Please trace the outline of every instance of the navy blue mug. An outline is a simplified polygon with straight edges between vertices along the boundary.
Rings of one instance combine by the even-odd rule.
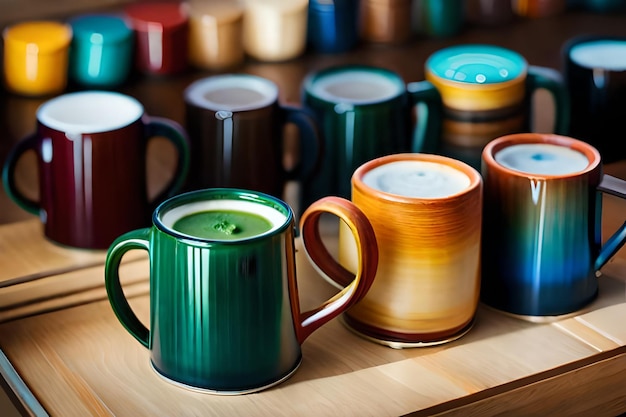
[[[358,41],[358,30],[359,0],[337,0],[333,1],[323,0],[310,0],[308,12],[308,41],[312,48],[320,52],[327,53],[338,53],[347,51],[353,48]]]

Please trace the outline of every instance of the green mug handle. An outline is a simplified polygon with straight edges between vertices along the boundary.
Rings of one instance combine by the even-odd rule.
[[[553,133],[565,135],[569,132],[570,116],[570,103],[569,94],[560,73],[553,69],[545,67],[535,66],[529,66],[526,81],[526,86],[527,96],[531,97],[536,90],[542,88],[549,92],[553,98],[555,109],[555,117]]]
[[[7,156],[2,173],[2,181],[6,192],[10,199],[23,209],[28,212],[35,215],[39,215],[41,208],[39,203],[25,196],[17,187],[15,175],[17,164],[25,152],[35,149],[38,138],[35,132],[17,143]]]
[[[145,122],[146,134],[149,140],[158,137],[162,137],[170,141],[174,146],[177,151],[178,157],[177,165],[171,179],[152,201],[151,205],[153,210],[161,202],[167,198],[174,196],[182,187],[188,175],[190,160],[189,140],[183,127],[174,121],[161,117],[149,116]]]
[[[416,119],[411,147],[411,152],[418,153],[435,153],[438,148],[441,135],[443,116],[443,103],[439,92],[433,84],[424,80],[407,84],[407,89],[411,105],[416,111]]]
[[[130,306],[122,288],[119,275],[119,268],[123,255],[130,250],[138,249],[147,251],[149,254],[151,228],[144,228],[125,233],[119,237],[113,242],[108,251],[105,264],[105,286],[112,309],[126,330],[145,347],[149,349],[150,332],[138,318]]]

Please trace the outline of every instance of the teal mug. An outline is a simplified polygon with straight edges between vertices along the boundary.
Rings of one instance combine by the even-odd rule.
[[[550,68],[529,65],[525,58],[515,51],[494,45],[466,44],[447,47],[432,53],[425,62],[425,80],[409,84],[410,88],[421,92],[417,95],[417,118],[416,141],[438,142],[438,153],[464,161],[479,170],[482,148],[492,140],[503,135],[531,131],[533,127],[533,116],[537,111],[533,97],[539,89],[547,90],[554,104],[555,116],[549,131],[565,135],[569,126],[569,114],[570,108],[569,95],[563,79],[558,71]]]
[[[435,147],[434,141],[413,142],[411,114],[414,102],[414,92],[410,92],[400,75],[393,71],[383,68],[359,65],[345,65],[326,68],[310,74],[303,81],[302,102],[317,118],[322,136],[324,153],[316,173],[303,182],[301,197],[301,207],[305,208],[317,199],[329,195],[338,195],[345,198],[350,196],[352,174],[361,164],[378,157],[396,153],[429,151]]]
[[[295,372],[301,361],[301,344],[314,331],[361,299],[369,289],[377,271],[378,253],[374,232],[365,215],[348,200],[332,197],[321,199],[304,212],[300,220],[303,245],[311,261],[326,280],[350,282],[342,291],[312,310],[301,312],[297,284],[294,240],[296,235],[293,211],[284,201],[266,194],[239,189],[215,188],[184,193],[163,202],[154,212],[152,227],[129,232],[119,237],[110,247],[105,264],[106,288],[111,305],[121,323],[139,342],[150,350],[152,366],[159,375],[176,384],[203,391],[220,394],[242,394],[261,390],[282,382]],[[150,260],[150,331],[139,321],[125,297],[120,282],[119,267],[124,254],[134,248],[148,251]],[[358,272],[354,275],[343,268],[330,256],[319,235],[320,217],[332,213],[348,224],[357,243],[359,258]]]
[[[73,33],[69,57],[69,75],[71,80],[78,85],[97,88],[113,88],[122,84],[129,78],[132,68],[134,37],[133,31],[122,16],[103,14],[91,14],[74,17],[70,22]]]

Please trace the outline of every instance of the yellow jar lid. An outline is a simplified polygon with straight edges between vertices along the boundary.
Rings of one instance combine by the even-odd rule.
[[[54,52],[60,49],[68,46],[72,38],[72,31],[70,26],[63,23],[51,21],[31,21],[14,25],[6,28],[3,34],[6,46],[22,46],[35,45],[40,53]]]

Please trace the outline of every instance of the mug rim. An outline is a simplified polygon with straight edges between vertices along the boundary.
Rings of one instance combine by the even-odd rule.
[[[284,201],[271,195],[261,192],[244,189],[224,187],[220,188],[209,188],[190,191],[176,195],[162,202],[157,206],[152,215],[152,225],[160,231],[179,240],[197,245],[238,245],[255,241],[279,234],[286,230],[293,221],[294,216],[292,208]],[[216,200],[216,199],[231,200],[240,200],[252,203],[260,203],[281,213],[285,218],[282,223],[265,232],[254,236],[232,240],[224,240],[205,238],[190,235],[179,232],[164,224],[163,217],[168,211],[192,202]],[[219,198],[206,198],[210,196]]]
[[[622,72],[626,71],[626,66],[620,69],[610,68],[602,65],[592,66],[584,65],[572,58],[572,50],[580,45],[601,42],[608,42],[621,43],[626,46],[626,36],[618,36],[594,34],[582,34],[584,35],[575,36],[566,41],[562,49],[563,58],[565,62],[587,70],[600,69],[612,72]]]
[[[70,134],[93,134],[113,131],[127,127],[141,119],[145,115],[145,110],[143,104],[135,98],[129,95],[113,91],[97,90],[84,90],[59,95],[46,101],[39,106],[36,112],[36,120],[42,125],[50,129]],[[119,117],[115,120],[109,121],[107,125],[100,122],[75,122],[55,119],[54,117],[46,113],[50,108],[58,105],[64,101],[79,100],[85,96],[91,96],[108,102],[112,98],[120,102],[125,101],[127,105],[126,109],[134,112],[129,116]],[[123,109],[113,105],[121,114]]]
[[[202,109],[214,111],[231,111],[235,112],[255,110],[261,109],[272,105],[278,101],[279,93],[279,87],[272,81],[266,78],[252,74],[234,73],[222,74],[205,77],[196,80],[190,84],[184,89],[183,96],[186,103]],[[202,98],[209,91],[214,91],[218,89],[242,86],[245,81],[245,86],[258,86],[258,88],[249,88],[265,96],[262,99],[249,104],[241,105],[225,105]],[[211,90],[210,85],[217,85],[217,88]]]
[[[302,93],[314,99],[331,105],[344,104],[352,106],[361,106],[376,105],[389,102],[397,99],[403,96],[407,93],[407,86],[404,80],[399,73],[389,69],[377,66],[356,64],[335,65],[311,72],[307,74],[302,83]],[[359,71],[373,73],[381,75],[395,84],[397,84],[398,90],[397,94],[389,95],[381,98],[366,100],[347,100],[337,97],[337,100],[332,100],[319,95],[314,92],[314,83],[318,80],[330,74],[340,74],[352,71]]]
[[[436,154],[418,153],[397,153],[376,158],[366,162],[357,168],[353,174],[351,180],[352,186],[362,191],[367,190],[367,193],[377,199],[381,199],[400,203],[413,204],[417,202],[430,202],[451,200],[472,192],[482,186],[482,178],[479,172],[471,166],[460,160],[445,156]],[[387,192],[368,186],[363,181],[363,176],[369,171],[382,165],[402,161],[409,161],[432,162],[445,165],[461,172],[467,176],[469,180],[469,185],[460,191],[441,197],[418,197],[404,196],[399,194]]]
[[[585,175],[596,170],[601,163],[601,157],[599,151],[593,146],[581,140],[562,135],[549,133],[536,133],[518,133],[501,136],[493,140],[486,145],[482,152],[482,163],[487,165],[490,169],[513,176],[527,178],[554,179],[559,179],[574,178]],[[510,145],[527,144],[550,144],[567,147],[582,153],[587,158],[588,162],[587,166],[582,170],[564,174],[542,174],[525,172],[505,167],[495,160],[495,156],[497,152]]]
[[[425,73],[436,79],[439,83],[456,86],[463,86],[464,89],[473,88],[479,88],[483,89],[490,88],[502,88],[509,85],[518,83],[526,78],[528,72],[529,64],[526,58],[515,50],[491,44],[479,43],[473,43],[471,44],[452,45],[438,50],[429,55],[424,63]],[[451,54],[457,50],[470,49],[472,48],[481,48],[489,50],[500,51],[507,53],[517,59],[520,66],[519,74],[511,78],[500,81],[495,81],[480,83],[470,82],[446,78],[437,72],[432,66],[434,60],[439,59],[447,54]]]

